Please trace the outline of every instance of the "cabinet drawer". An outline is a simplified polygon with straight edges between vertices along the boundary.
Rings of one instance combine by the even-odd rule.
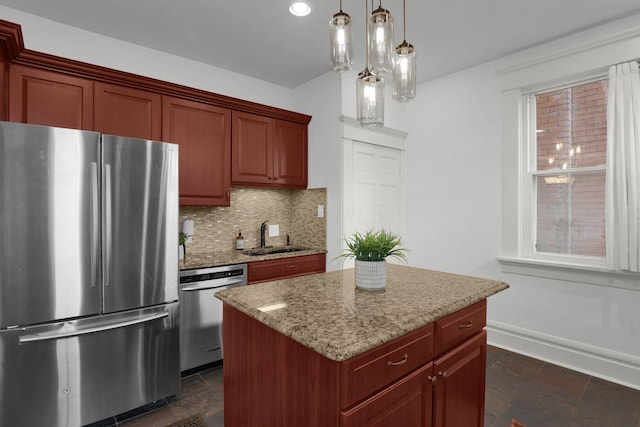
[[[342,380],[341,404],[342,408],[346,408],[386,386],[417,368],[428,363],[433,359],[434,325],[430,324],[417,330],[363,354],[342,362],[341,382]]]
[[[262,282],[325,272],[326,268],[326,253],[311,255],[256,262],[252,262],[248,264],[248,283],[253,284]]]
[[[486,324],[486,299],[441,319],[435,323],[435,354],[438,355],[458,344],[482,330]]]

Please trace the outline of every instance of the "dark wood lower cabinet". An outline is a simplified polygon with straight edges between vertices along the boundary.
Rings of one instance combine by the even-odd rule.
[[[224,423],[226,427],[282,427],[286,426],[329,427],[338,425],[339,415],[338,393],[339,369],[338,362],[333,361],[306,347],[224,303],[223,314],[224,370]]]
[[[434,427],[450,427],[483,426],[484,420],[485,387],[486,365],[486,330],[482,332],[436,360],[434,366],[434,373],[436,377],[434,403],[433,409]]]
[[[342,412],[341,427],[360,427],[364,426],[391,427],[401,426],[406,427],[427,427],[432,426],[432,417],[433,385],[432,381],[433,369],[433,362],[423,367],[349,410]]]
[[[368,426],[385,427],[482,427],[484,422],[486,334],[484,330],[470,332],[461,343],[441,354],[434,347],[434,330],[452,323],[466,332],[470,316],[477,321],[477,311],[486,308],[486,300],[345,361],[333,361],[298,343],[228,305],[224,304],[224,319],[225,367],[224,372],[225,404],[225,426],[271,426],[364,427]],[[387,378],[386,383],[374,379],[358,380],[360,371],[366,372],[366,377]],[[392,375],[392,369],[398,369],[398,376]],[[410,364],[416,360],[420,361],[418,367]]]
[[[311,255],[301,256],[254,262],[248,263],[248,284],[252,284],[300,276],[321,273],[326,271],[326,253]]]

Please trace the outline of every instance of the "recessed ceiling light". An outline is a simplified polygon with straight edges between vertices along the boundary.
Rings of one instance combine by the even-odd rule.
[[[311,6],[309,2],[305,0],[293,0],[290,4],[289,9],[290,13],[296,16],[307,16],[311,11]]]

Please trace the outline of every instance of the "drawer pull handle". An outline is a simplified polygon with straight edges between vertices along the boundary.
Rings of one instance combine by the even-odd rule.
[[[444,374],[443,372],[439,372],[439,374],[442,378],[446,380],[448,376],[447,372],[445,370]]]
[[[407,362],[408,358],[407,352],[406,354],[405,352],[403,359],[397,362],[393,362],[389,361],[387,363],[388,367],[397,366],[402,365]]]
[[[286,268],[294,268],[297,266],[295,265],[287,265]]]
[[[433,385],[435,385],[437,381],[437,376],[428,376],[428,380],[432,382]]]
[[[467,323],[459,325],[459,329],[464,329],[471,328],[473,324],[472,321],[468,321]]]

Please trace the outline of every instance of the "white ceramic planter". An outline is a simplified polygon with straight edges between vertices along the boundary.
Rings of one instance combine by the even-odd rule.
[[[355,284],[358,289],[369,290],[381,290],[385,288],[386,284],[386,261],[365,261],[355,260]]]

